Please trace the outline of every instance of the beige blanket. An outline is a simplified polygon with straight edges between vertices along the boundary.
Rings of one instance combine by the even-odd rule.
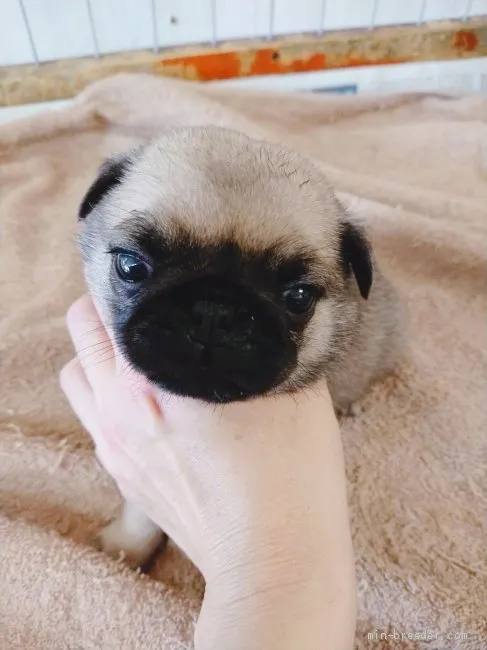
[[[487,376],[486,364],[487,322],[487,99],[432,96],[404,96],[385,99],[305,96],[267,96],[140,76],[119,76],[91,86],[71,107],[0,128],[0,319],[0,650],[173,650],[190,648],[203,585],[195,569],[173,547],[160,558],[150,578],[136,575],[89,547],[92,534],[111,516],[119,500],[113,484],[95,463],[88,438],[73,417],[58,388],[57,373],[71,353],[64,323],[65,308],[84,290],[74,240],[77,204],[102,159],[173,124],[219,123],[294,146],[323,166],[344,202],[368,227],[385,272],[393,279],[410,307],[412,340],[408,363],[364,399],[364,414],[343,425],[359,595],[358,648],[456,648],[482,650],[487,648]]]

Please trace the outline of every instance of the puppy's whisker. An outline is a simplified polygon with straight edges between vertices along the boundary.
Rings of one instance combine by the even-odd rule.
[[[85,347],[78,350],[78,355],[79,355],[85,352],[98,349],[105,346],[113,347],[113,343],[118,344],[119,344],[123,341],[121,340],[106,340],[98,342]]]
[[[121,360],[119,372],[120,377],[121,376],[126,376],[134,372],[135,369],[133,367],[123,356],[118,356]]]
[[[95,353],[98,351],[105,349],[109,349],[114,347],[111,341],[102,341],[90,345],[78,350],[78,356],[82,357],[86,354]]]
[[[85,355],[91,353],[95,353],[104,349],[119,349],[119,345],[123,342],[122,339],[116,339],[114,340],[106,340],[97,342],[85,347],[78,350],[78,355],[81,359]]]
[[[90,365],[90,367],[95,367],[107,362],[115,360],[119,358],[120,357],[116,354],[112,354],[98,360]]]
[[[116,324],[101,325],[95,328],[88,330],[81,335],[83,337],[89,336],[98,332],[102,331],[106,331],[107,335],[109,335],[108,329],[113,329],[118,328],[121,326],[119,324],[115,323]]]
[[[114,338],[111,338],[103,339],[103,341],[97,341],[96,343],[92,343],[84,348],[82,348],[78,351],[83,352],[83,350],[88,350],[99,345],[104,345],[108,343],[115,343],[115,344],[119,343],[123,340],[123,336],[118,336]]]
[[[220,415],[218,423],[221,424],[221,421],[223,417],[223,406],[221,406],[220,409]]]
[[[84,364],[88,365],[88,362],[90,362],[94,359],[96,360],[98,357],[109,352],[114,352],[112,346],[107,346],[107,347],[97,350],[91,352],[87,354],[80,357],[80,361]]]

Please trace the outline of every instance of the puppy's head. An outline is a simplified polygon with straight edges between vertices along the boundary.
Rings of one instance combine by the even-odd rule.
[[[360,301],[367,299],[373,276],[368,244],[358,229],[347,222],[343,211],[321,173],[309,162],[293,152],[222,129],[201,127],[175,131],[131,153],[106,162],[78,210],[81,224],[80,242],[88,285],[123,356],[138,371],[164,390],[213,402],[241,400],[277,390],[293,390],[318,378],[339,353],[358,316]]]

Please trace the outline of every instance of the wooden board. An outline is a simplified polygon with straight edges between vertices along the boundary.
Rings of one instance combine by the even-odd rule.
[[[69,59],[35,65],[19,65],[0,68],[0,106],[23,104],[71,97],[91,82],[122,72],[142,72],[200,81],[210,81],[258,75],[319,71],[352,67],[426,61],[439,61],[487,56],[487,16],[461,21],[439,21],[417,26],[399,26],[362,30],[335,31],[319,36],[308,35],[283,37],[275,41],[243,41],[235,43],[223,43],[216,47],[184,47],[157,53],[147,51],[129,52],[104,56],[98,59],[92,58]]]

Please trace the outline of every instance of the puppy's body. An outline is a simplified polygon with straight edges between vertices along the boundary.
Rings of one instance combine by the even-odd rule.
[[[351,222],[321,172],[299,154],[223,129],[204,127],[175,131],[134,152],[107,162],[79,208],[83,224],[80,239],[88,285],[107,325],[129,363],[158,386],[176,394],[222,403],[303,388],[326,376],[335,407],[346,412],[374,380],[393,369],[403,342],[402,312],[393,289],[378,268],[362,230]],[[131,563],[141,565],[162,539],[162,533],[127,505],[121,520],[112,523],[101,537],[106,549],[113,553],[124,549]]]

